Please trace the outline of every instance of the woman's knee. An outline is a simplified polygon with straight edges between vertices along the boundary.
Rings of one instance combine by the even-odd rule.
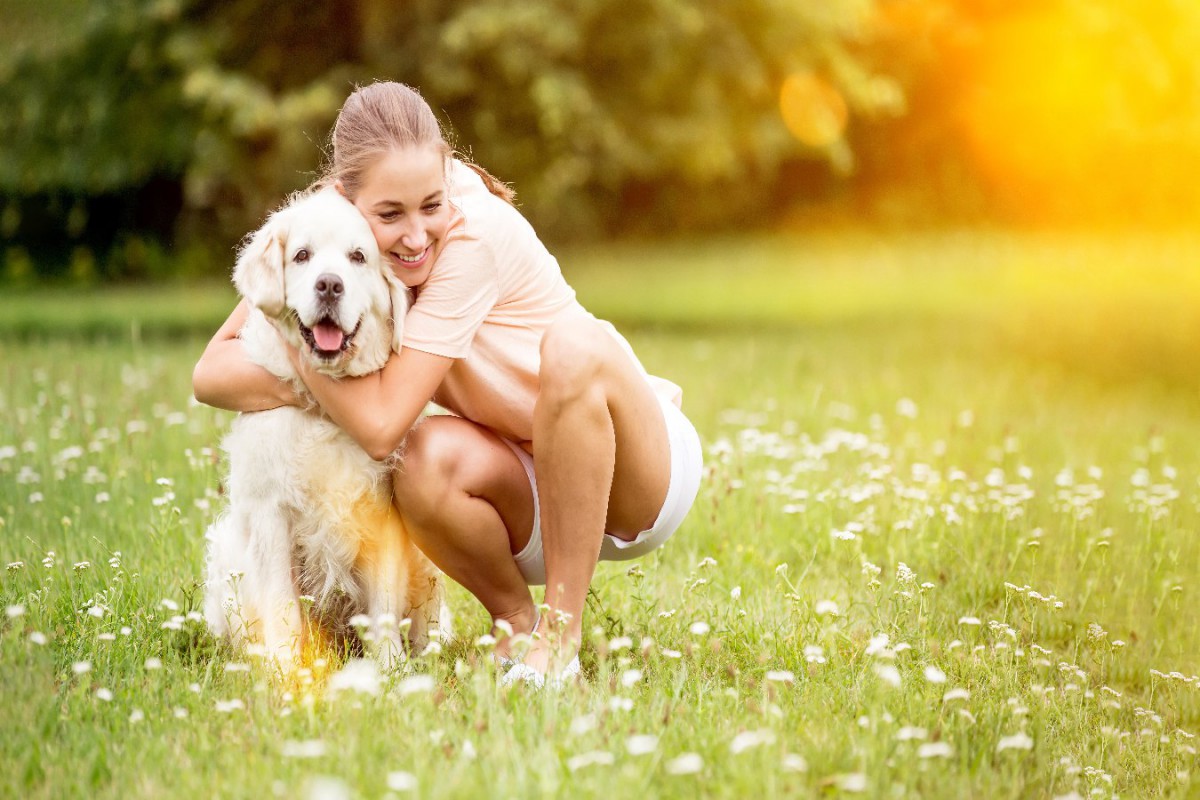
[[[450,417],[433,416],[425,419],[410,432],[406,440],[401,459],[393,474],[393,487],[395,500],[403,515],[415,521],[421,521],[435,515],[449,494],[458,489],[458,478],[468,456],[464,433],[456,423],[464,422]]]
[[[618,351],[616,343],[594,320],[582,317],[567,317],[553,324],[543,336],[540,349],[541,363],[539,373],[541,395],[543,399],[558,401],[579,399],[589,395],[600,401],[604,400],[605,375]]]

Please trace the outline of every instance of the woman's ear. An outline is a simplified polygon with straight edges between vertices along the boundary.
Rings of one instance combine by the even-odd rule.
[[[350,200],[344,185],[342,181],[339,179],[334,181],[334,186],[338,193],[344,197],[348,200]]]
[[[269,317],[277,317],[283,313],[285,304],[284,268],[285,228],[277,213],[270,218],[264,226],[254,233],[240,252],[233,272],[233,283],[243,297]]]

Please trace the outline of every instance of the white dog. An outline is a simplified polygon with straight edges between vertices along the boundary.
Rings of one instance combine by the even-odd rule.
[[[205,615],[212,632],[240,644],[258,642],[285,669],[296,666],[307,637],[314,632],[345,634],[352,614],[366,614],[371,621],[367,638],[387,667],[403,656],[404,631],[412,647],[424,647],[431,626],[450,632],[441,573],[412,543],[392,503],[389,467],[372,459],[335,424],[313,412],[285,406],[274,410],[239,415],[223,444],[229,458],[229,507],[209,530]],[[400,342],[409,294],[381,261],[371,229],[357,210],[333,188],[302,196],[274,214],[239,253],[233,283],[254,308],[238,335],[251,359],[302,391],[282,340],[300,349],[316,370],[333,377],[364,375],[379,370]]]

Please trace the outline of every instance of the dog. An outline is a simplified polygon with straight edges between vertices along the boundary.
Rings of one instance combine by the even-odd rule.
[[[433,627],[450,634],[442,573],[414,546],[392,502],[389,465],[373,460],[333,422],[312,411],[284,407],[238,415],[222,445],[228,457],[228,507],[207,532],[205,617],[211,632],[236,644],[260,647],[282,668],[295,669],[314,633],[345,641],[364,613],[371,622],[360,634],[387,668],[405,657],[405,647],[424,648]],[[331,187],[295,198],[269,218],[239,251],[232,282],[253,308],[238,335],[250,359],[304,392],[283,341],[297,348],[313,368],[334,378],[365,375],[381,369],[401,341],[409,293],[383,262],[368,223],[347,199]]]

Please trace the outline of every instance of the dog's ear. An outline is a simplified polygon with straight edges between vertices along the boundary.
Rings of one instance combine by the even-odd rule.
[[[400,352],[403,342],[405,316],[411,304],[411,297],[408,289],[386,266],[384,270],[388,285],[391,298],[391,315],[393,328],[392,335],[392,348],[394,352]]]
[[[250,238],[239,253],[233,275],[233,283],[243,297],[269,317],[278,317],[283,313],[285,305],[284,266],[285,230],[280,214],[276,213],[258,230]]]

